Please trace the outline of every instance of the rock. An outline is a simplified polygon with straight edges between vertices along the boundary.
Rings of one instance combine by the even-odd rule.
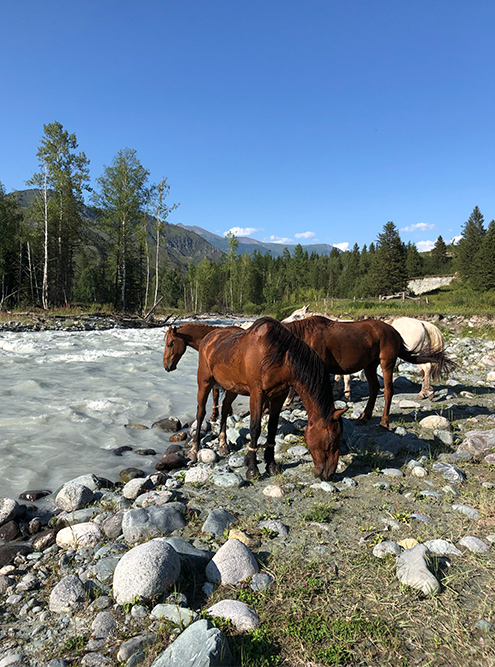
[[[435,593],[440,590],[440,585],[438,581],[428,568],[427,559],[429,553],[427,547],[422,544],[419,544],[413,548],[407,550],[398,556],[396,567],[397,577],[402,584],[410,586],[421,591],[425,594]]]
[[[6,593],[7,589],[11,587],[15,584],[15,580],[13,577],[2,574],[0,574],[0,595],[4,595]]]
[[[221,472],[212,474],[210,480],[214,485],[218,487],[229,488],[240,488],[244,483],[243,478],[239,475],[235,473],[231,472]]]
[[[152,428],[158,428],[170,432],[176,432],[181,430],[182,425],[179,419],[175,417],[169,417],[157,421],[152,424]]]
[[[49,602],[49,607],[50,611],[60,614],[65,614],[69,612],[79,612],[84,608],[85,598],[85,592],[84,587],[80,579],[74,575],[69,575],[65,577],[55,586],[50,595]]]
[[[49,490],[29,490],[24,492],[19,495],[19,499],[24,500],[31,502],[34,502],[38,500],[51,494],[52,492]]]
[[[19,555],[27,555],[33,551],[33,547],[29,544],[22,542],[15,542],[2,545],[0,545],[0,568],[1,568],[13,562],[15,558]]]
[[[107,519],[102,522],[101,526],[106,536],[110,539],[115,539],[121,535],[122,531],[122,524],[123,520],[124,512],[121,510]]]
[[[420,478],[424,478],[427,476],[427,472],[425,468],[417,465],[418,466],[414,466],[411,470],[411,475]]]
[[[432,469],[437,472],[440,472],[448,481],[453,482],[461,482],[466,481],[466,477],[462,471],[456,466],[450,463],[447,463],[438,461],[433,464]]]
[[[189,469],[186,473],[184,480],[185,483],[191,483],[189,484],[198,483],[203,483],[207,481],[213,472],[210,468],[197,466]]]
[[[136,455],[145,456],[155,456],[157,451],[151,448],[143,448],[141,449],[136,449],[135,452]]]
[[[178,554],[180,558],[182,565],[187,565],[191,567],[204,568],[213,557],[213,553],[195,547],[191,544],[182,539],[174,537],[163,537],[163,541],[171,545]]]
[[[121,483],[125,484],[132,479],[140,477],[146,477],[146,473],[142,470],[135,468],[131,467],[125,469],[121,471],[119,475]]]
[[[280,536],[284,537],[288,535],[288,527],[284,525],[281,521],[271,519],[260,522],[257,526],[261,530],[265,529],[269,531],[277,533]]]
[[[0,526],[0,540],[7,542],[14,541],[19,534],[19,527],[15,521],[12,520],[7,522]]]
[[[172,586],[178,579],[181,567],[179,556],[172,546],[163,540],[158,538],[137,546],[128,551],[120,560],[115,570],[113,581],[113,588],[114,596],[118,604],[123,604],[127,602],[132,602],[137,598],[141,597],[149,599],[161,594]]]
[[[181,627],[186,627],[198,619],[198,614],[192,610],[182,607],[180,607],[175,604],[157,604],[152,610],[150,616],[156,619],[165,619],[172,622]]]
[[[186,441],[188,437],[186,432],[181,431],[171,435],[169,439],[170,442],[181,442]]]
[[[167,503],[173,499],[174,495],[173,491],[165,490],[153,490],[145,493],[137,497],[134,502],[134,507],[148,507],[152,505],[159,506],[163,505]]]
[[[210,464],[216,463],[218,457],[215,451],[211,449],[207,448],[199,449],[198,456],[198,461],[203,463]]]
[[[125,424],[124,427],[128,429],[143,430],[148,430],[148,427],[145,425],[140,424],[136,423],[132,423],[128,424]]]
[[[430,553],[441,556],[451,555],[462,556],[462,552],[458,549],[450,542],[446,540],[440,539],[435,539],[433,540],[425,541],[424,544],[426,546]]]
[[[131,500],[135,500],[138,496],[146,491],[153,489],[155,486],[151,480],[147,477],[145,478],[135,478],[131,480],[123,487],[122,491],[122,495],[126,498]]]
[[[267,485],[263,490],[263,494],[271,498],[281,498],[285,496],[283,489],[278,485]]]
[[[460,452],[470,452],[478,459],[492,452],[495,448],[495,429],[484,431],[470,431],[465,433],[465,438],[456,451]]]
[[[385,475],[390,477],[401,478],[404,476],[404,475],[401,470],[400,470],[396,468],[387,468],[380,471]]]
[[[228,539],[237,539],[247,546],[247,547],[251,549],[256,548],[260,546],[260,542],[251,538],[244,532],[238,529],[234,528],[229,531]]]
[[[87,487],[94,492],[99,491],[102,487],[102,479],[91,473],[89,473],[70,480],[64,483],[63,487],[74,484],[79,484]]]
[[[236,584],[247,579],[255,573],[259,572],[259,568],[255,558],[249,549],[243,543],[235,539],[227,541],[219,550],[212,559],[206,568],[206,576],[209,581],[214,583],[219,581],[222,584]]]
[[[155,467],[156,470],[163,470],[168,471],[180,469],[185,468],[189,462],[189,459],[179,452],[165,454],[156,464]]]
[[[223,618],[231,620],[236,630],[240,632],[249,632],[257,628],[259,624],[259,619],[256,613],[243,602],[235,600],[224,599],[206,610],[210,616]]]
[[[419,423],[419,426],[424,429],[434,430],[437,429],[449,430],[451,427],[449,420],[442,416],[438,415],[429,415],[421,420]]]
[[[489,546],[484,542],[480,539],[473,536],[465,536],[459,541],[459,545],[464,546],[470,551],[474,553],[485,553],[489,551]]]
[[[495,630],[495,626],[491,623],[487,621],[484,619],[480,619],[475,625],[475,627],[483,631],[488,632],[492,632]],[[495,379],[495,373],[493,373],[494,375],[494,381]]]
[[[94,547],[103,537],[103,531],[97,524],[89,522],[78,524],[64,528],[57,533],[56,542],[59,547],[64,549],[73,548]]]
[[[232,667],[234,664],[227,640],[221,631],[216,628],[207,619],[202,619],[192,624],[183,632],[177,638],[152,664],[151,667],[207,667]]]
[[[0,498],[0,526],[1,526],[15,518],[19,510],[19,505],[14,499],[8,498]]]
[[[103,611],[98,613],[92,623],[91,628],[92,629],[91,638],[85,648],[88,651],[97,651],[103,649],[112,636],[117,624],[111,611]]]
[[[173,504],[161,506],[151,506],[147,508],[132,509],[126,512],[123,517],[122,524],[122,532],[127,543],[132,544],[141,540],[159,536],[168,535],[179,529],[183,528],[186,524],[180,511]]]
[[[84,485],[76,483],[64,485],[57,495],[55,501],[58,507],[67,512],[72,512],[80,509],[93,502],[94,494],[90,488]]]
[[[218,508],[211,511],[202,527],[202,533],[211,534],[217,537],[221,537],[229,526],[237,520],[235,516],[229,512],[221,508]]]
[[[392,541],[387,540],[379,543],[374,546],[373,551],[373,555],[377,557],[382,558],[388,555],[392,555],[397,556],[401,553],[401,549],[399,545]]]
[[[479,511],[466,505],[462,504],[452,504],[452,509],[461,513],[465,515],[471,519],[475,519],[479,517]]]
[[[147,634],[134,637],[122,643],[119,648],[117,655],[117,662],[126,662],[137,652],[149,649],[157,640],[157,635],[148,632]]]

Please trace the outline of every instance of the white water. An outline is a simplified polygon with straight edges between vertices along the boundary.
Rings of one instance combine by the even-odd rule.
[[[189,348],[174,372],[166,373],[162,365],[164,329],[128,330],[114,330],[105,331],[0,333],[0,497],[16,497],[25,490],[46,489],[54,491],[63,483],[81,474],[91,472],[116,482],[121,469],[132,465],[151,473],[157,460],[169,445],[169,434],[158,429],[140,430],[123,428],[126,424],[137,423],[149,426],[163,417],[174,416],[189,424],[195,417],[197,353]],[[153,448],[158,456],[144,457],[128,451],[117,457],[111,450],[128,444],[134,449]]]

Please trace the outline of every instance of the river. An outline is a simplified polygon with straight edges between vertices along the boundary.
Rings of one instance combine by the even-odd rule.
[[[169,374],[164,371],[162,363],[164,329],[114,329],[103,331],[75,332],[48,331],[44,332],[0,332],[0,497],[16,497],[25,490],[46,489],[54,491],[69,479],[88,472],[116,481],[122,468],[133,466],[152,473],[157,459],[168,447],[170,434],[158,429],[140,430],[124,428],[126,424],[138,423],[149,427],[162,417],[177,416],[183,424],[194,419],[196,407],[196,386],[197,352],[188,348],[177,369]],[[153,448],[158,456],[141,456],[131,450],[118,457],[112,450],[127,445],[135,449]]]

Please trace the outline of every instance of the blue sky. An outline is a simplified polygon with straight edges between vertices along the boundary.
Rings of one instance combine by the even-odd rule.
[[[43,125],[57,121],[77,136],[79,147],[89,159],[93,182],[121,148],[132,147],[154,183],[166,176],[171,187],[169,202],[181,202],[168,221],[199,226],[221,235],[231,229],[264,241],[321,242],[352,248],[373,242],[389,220],[395,223],[404,242],[414,241],[420,250],[429,248],[440,234],[447,241],[458,234],[476,204],[489,222],[495,215],[495,90],[493,34],[495,3],[483,0],[476,1],[302,0],[86,0],[82,2],[26,0],[2,4],[0,139],[0,180],[8,191],[22,188],[38,167],[36,152],[43,134]]]

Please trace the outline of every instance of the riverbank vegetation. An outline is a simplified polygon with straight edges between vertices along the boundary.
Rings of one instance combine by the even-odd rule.
[[[76,306],[86,310],[109,308],[116,312],[132,312],[144,315],[157,310],[200,313],[209,312],[279,315],[304,303],[315,304],[315,309],[327,311],[343,300],[343,311],[355,315],[375,313],[375,300],[380,296],[406,292],[409,280],[416,277],[457,274],[450,290],[441,290],[428,301],[438,309],[464,313],[492,311],[495,303],[495,220],[486,226],[482,212],[476,206],[464,225],[459,243],[448,245],[440,235],[430,252],[419,253],[414,243],[404,244],[394,223],[387,222],[373,243],[344,252],[334,247],[329,255],[310,254],[299,244],[292,254],[286,249],[279,258],[259,251],[239,255],[237,237],[228,234],[229,252],[221,252],[196,235],[168,223],[168,216],[179,204],[168,204],[170,188],[165,177],[157,184],[150,183],[150,174],[139,160],[135,150],[127,148],[119,151],[97,179],[94,190],[89,185],[89,159],[79,150],[75,134],[69,134],[59,122],[45,125],[38,152],[39,170],[26,182],[35,189],[7,194],[0,182],[0,309],[67,308]],[[424,303],[402,305],[405,314],[413,314],[416,304],[423,313]],[[379,309],[388,311],[388,304],[381,301]],[[193,237],[197,237],[199,246],[193,251]]]

